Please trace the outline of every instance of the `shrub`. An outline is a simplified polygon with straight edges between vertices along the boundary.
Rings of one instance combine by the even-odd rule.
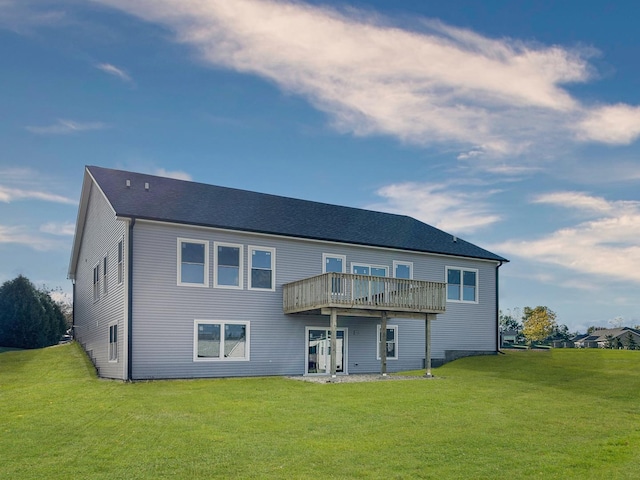
[[[7,347],[22,348],[39,348],[56,344],[64,333],[66,329],[65,318],[60,308],[51,298],[47,292],[38,289],[25,277],[21,275],[13,280],[5,282],[0,288],[0,345]]]

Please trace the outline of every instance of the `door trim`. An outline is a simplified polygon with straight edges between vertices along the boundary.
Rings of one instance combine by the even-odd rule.
[[[304,376],[327,376],[332,374],[330,372],[322,373],[309,373],[309,330],[324,330],[327,334],[327,339],[330,332],[330,327],[326,326],[305,326],[305,359]],[[348,375],[348,327],[337,327],[338,332],[342,331],[344,336],[343,349],[343,358],[342,362],[343,370],[342,372],[337,372],[337,375]]]

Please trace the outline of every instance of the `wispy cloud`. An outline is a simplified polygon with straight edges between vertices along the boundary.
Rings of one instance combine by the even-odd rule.
[[[23,34],[29,32],[34,28],[64,25],[68,24],[68,18],[65,10],[53,2],[48,2],[52,5],[43,5],[43,1],[39,0],[36,2],[32,0],[0,0],[0,27]]]
[[[132,78],[130,76],[126,71],[111,64],[107,63],[101,63],[96,65],[96,68],[108,74],[116,77],[125,82],[130,83],[132,82]]]
[[[180,171],[169,171],[163,168],[160,168],[155,170],[154,174],[158,176],[188,181],[192,180],[192,176],[186,172]]]
[[[36,134],[53,135],[67,135],[87,131],[102,130],[108,128],[108,125],[102,122],[79,122],[71,120],[59,119],[56,122],[50,125],[42,126],[26,126],[25,128],[29,131]]]
[[[47,238],[31,231],[26,226],[12,226],[0,225],[0,244],[14,244],[28,247],[38,251],[46,251],[62,249],[68,247],[67,242],[63,242],[56,238]]]
[[[637,242],[640,237],[640,202],[632,201],[611,201],[579,192],[560,192],[540,196],[533,202],[562,207],[572,208],[589,217],[589,220],[556,231],[536,239],[513,240],[489,247],[507,254],[538,262],[558,265],[575,272],[640,283],[640,247]]]
[[[637,107],[624,105],[590,107],[575,98],[563,87],[569,83],[590,81],[592,69],[588,62],[593,50],[535,45],[512,39],[491,39],[469,30],[457,28],[436,21],[424,20],[419,30],[402,29],[391,19],[346,9],[342,11],[298,2],[269,0],[185,0],[179,3],[171,0],[97,0],[148,21],[164,25],[175,32],[177,41],[193,46],[206,63],[260,76],[274,82],[284,90],[303,96],[319,109],[327,113],[336,129],[358,135],[385,134],[417,145],[452,144],[462,150],[461,159],[519,155],[555,142],[592,141],[614,144],[625,144],[636,140],[640,134],[636,124]]]
[[[49,222],[40,226],[40,232],[59,236],[73,236],[75,232],[75,224],[68,222],[61,223],[53,222]]]
[[[500,221],[500,216],[492,211],[486,200],[495,192],[488,191],[475,193],[467,191],[456,191],[453,185],[410,182],[388,185],[379,189],[376,193],[385,200],[383,202],[372,204],[368,208],[391,213],[408,215],[421,220],[443,230],[456,233],[466,233],[473,232]]]
[[[73,205],[77,204],[77,201],[64,196],[43,191],[29,190],[5,187],[0,184],[0,202],[10,203],[10,202],[18,200],[36,200]]]

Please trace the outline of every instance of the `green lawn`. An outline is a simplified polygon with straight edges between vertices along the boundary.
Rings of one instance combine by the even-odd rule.
[[[474,479],[551,478],[639,478],[640,426],[640,352],[591,350],[521,351],[497,356],[462,359],[434,370],[437,379],[362,383],[318,384],[275,378],[163,381],[127,383],[97,379],[77,343],[48,349],[0,352],[0,478],[102,478],[106,479],[167,478],[434,478]]]

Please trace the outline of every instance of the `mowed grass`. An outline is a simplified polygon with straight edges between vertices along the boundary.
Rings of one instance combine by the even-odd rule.
[[[436,379],[361,383],[318,384],[275,378],[159,381],[128,383],[97,379],[78,344],[71,344],[39,350],[0,353],[0,478],[158,479],[163,478],[434,478],[474,479],[553,478],[639,478],[640,426],[640,352],[591,350],[524,351],[495,356],[462,359],[435,370]]]

